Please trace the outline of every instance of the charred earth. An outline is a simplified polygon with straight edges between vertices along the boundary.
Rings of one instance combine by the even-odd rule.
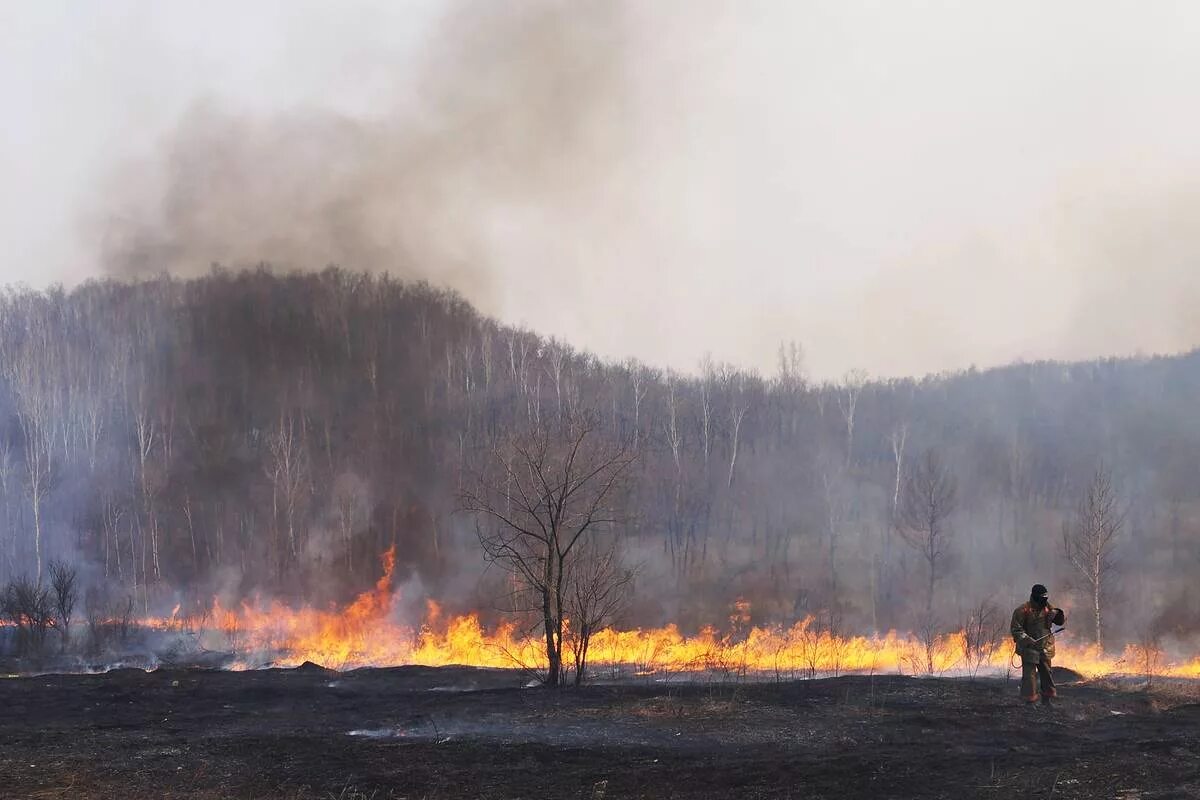
[[[297,669],[236,672],[212,670],[115,670],[104,674],[13,677],[0,681],[0,796],[98,798],[444,798],[467,797],[661,798],[788,797],[822,798],[1101,797],[1142,798],[1193,797],[1200,793],[1200,704],[1112,683],[1066,685],[1056,708],[1022,708],[1011,681],[861,676],[805,681],[744,683],[641,679],[560,691],[526,687],[528,677],[518,671],[411,667],[334,672],[308,663]]]

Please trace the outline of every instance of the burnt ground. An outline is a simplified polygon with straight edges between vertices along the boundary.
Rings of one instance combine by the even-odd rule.
[[[1020,707],[1012,681],[853,676],[812,681],[745,683],[630,682],[557,691],[523,687],[524,676],[504,671],[413,667],[338,673],[312,668],[235,672],[187,670],[119,670],[104,674],[0,678],[0,797],[63,798],[609,798],[1101,798],[1179,798],[1200,796],[1200,704],[1178,697],[1170,704],[1147,692],[1092,685],[1065,686],[1060,705],[1049,710]]]

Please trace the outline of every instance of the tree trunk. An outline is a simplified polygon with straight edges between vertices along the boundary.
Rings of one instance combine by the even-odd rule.
[[[542,588],[543,622],[546,646],[548,669],[546,684],[555,688],[559,685],[560,661],[561,654],[556,645],[554,636],[555,628],[554,616],[552,612],[551,578],[552,560],[547,556],[545,568],[543,572],[544,584]]]
[[[41,500],[38,487],[33,492],[32,510],[34,520],[36,571],[36,582],[40,587],[42,572],[41,545],[42,534],[41,536],[40,512]]]
[[[929,569],[929,574],[926,609],[928,621],[932,621],[932,613],[936,579],[936,554],[934,548],[934,536],[931,532],[930,537],[930,550],[928,555]]]
[[[576,659],[576,673],[574,677],[574,683],[576,687],[581,686],[584,680],[587,660],[587,653],[590,642],[591,631],[586,625],[582,625],[580,631],[579,653]]]

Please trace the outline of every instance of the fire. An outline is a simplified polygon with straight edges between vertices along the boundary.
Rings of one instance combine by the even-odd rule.
[[[201,618],[180,618],[178,605],[169,618],[146,618],[141,623],[154,628],[196,630],[208,648],[233,650],[240,656],[234,667],[293,666],[309,661],[334,669],[411,664],[539,669],[546,663],[544,644],[539,632],[519,633],[513,624],[503,624],[488,632],[476,614],[446,616],[437,604],[429,600],[423,623],[415,629],[393,614],[394,549],[383,554],[383,573],[375,585],[341,610],[296,609],[280,603],[245,602],[233,610],[216,602]],[[955,674],[968,671],[964,633],[950,633],[927,643],[909,634],[839,636],[809,618],[788,626],[748,626],[749,606],[739,600],[730,619],[736,636],[709,628],[688,636],[672,624],[658,629],[602,630],[592,637],[588,658],[593,672],[622,671],[640,674],[695,672],[803,677],[857,673]],[[1172,662],[1158,649],[1130,645],[1118,656],[1060,641],[1056,662],[1089,677],[1118,673],[1200,678],[1200,657]],[[982,672],[1011,669],[1012,647],[1006,640],[976,665]]]

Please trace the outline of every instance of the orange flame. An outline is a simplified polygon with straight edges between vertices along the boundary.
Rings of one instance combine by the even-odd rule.
[[[502,624],[487,632],[476,614],[445,617],[437,604],[428,600],[424,622],[417,630],[394,618],[392,580],[395,560],[394,548],[383,554],[383,574],[373,587],[338,612],[247,602],[234,611],[216,602],[202,618],[179,619],[177,607],[169,619],[149,618],[141,622],[155,628],[187,628],[197,631],[212,649],[231,649],[240,656],[235,668],[275,665],[292,667],[308,660],[335,669],[408,664],[543,668],[547,660],[540,634],[518,634],[513,624]],[[749,626],[749,604],[738,600],[730,617],[737,637],[707,627],[694,636],[683,635],[674,624],[655,629],[603,630],[592,636],[588,659],[594,670],[632,670],[639,674],[697,671],[798,677],[846,673],[962,673],[975,668],[985,672],[1009,669],[1013,649],[1007,640],[971,664],[962,632],[940,636],[928,644],[909,634],[842,637],[820,627],[812,617],[788,626]],[[1158,649],[1129,645],[1120,656],[1060,642],[1056,662],[1089,677],[1118,673],[1200,678],[1200,657],[1172,662]]]

